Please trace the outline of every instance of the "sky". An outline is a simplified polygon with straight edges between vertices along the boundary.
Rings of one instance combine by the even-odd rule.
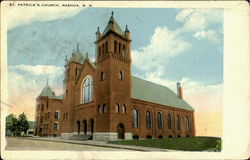
[[[114,11],[114,18],[124,31],[127,24],[131,34],[132,44],[132,75],[166,86],[176,93],[176,83],[180,82],[183,88],[183,97],[195,110],[196,135],[218,136],[222,136],[222,110],[223,76],[223,9],[193,9],[161,8],[90,8],[79,9],[61,10],[60,9],[52,11],[44,9],[38,12],[33,12],[23,11],[24,16],[18,19],[10,15],[8,22],[7,42],[8,46],[7,50],[8,54],[8,74],[9,104],[14,107],[9,111],[18,114],[25,112],[30,120],[34,120],[36,98],[40,93],[46,84],[46,79],[49,78],[49,85],[55,90],[57,95],[62,93],[65,59],[66,55],[70,56],[77,43],[79,43],[80,52],[87,53],[92,60],[95,56],[95,33],[98,26],[102,32],[108,22],[112,11]]]

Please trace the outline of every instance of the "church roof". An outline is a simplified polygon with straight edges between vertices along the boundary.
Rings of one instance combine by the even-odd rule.
[[[104,30],[102,34],[104,37],[106,35],[109,30],[111,30],[115,31],[115,32],[120,34],[123,35],[124,35],[124,33],[121,28],[115,20],[113,16],[113,11],[112,14],[109,20],[108,24]],[[113,24],[113,28],[112,30],[112,26]]]
[[[45,87],[42,91],[38,97],[44,96],[45,97],[57,99],[63,99],[63,94],[62,94],[58,96],[55,95],[55,93],[48,84],[48,81]]]
[[[164,86],[160,85],[132,76],[132,96],[131,98],[145,101],[155,103],[164,105],[193,111],[194,109],[187,103],[184,100],[179,98],[175,93],[168,88]]]
[[[54,97],[53,92],[53,90],[49,87],[48,82],[45,87],[42,91],[38,97],[45,96],[49,98],[53,98]]]

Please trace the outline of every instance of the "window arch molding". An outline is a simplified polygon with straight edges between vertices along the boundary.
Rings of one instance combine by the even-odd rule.
[[[180,130],[181,128],[181,117],[178,113],[177,118],[177,129]]]
[[[117,53],[117,41],[115,39],[114,44],[114,53]]]
[[[127,108],[126,104],[123,104],[122,111],[123,114],[126,114],[127,110]]]
[[[119,113],[120,111],[120,104],[116,103],[115,108],[116,113]]]
[[[91,75],[87,75],[83,80],[82,82],[81,89],[81,103],[88,103],[92,101],[93,99],[93,79]]]
[[[140,123],[139,125],[139,117],[140,119],[139,115],[140,117],[140,112],[138,108],[137,107],[133,107],[132,113],[133,115],[132,127],[135,128],[139,128]]]
[[[162,112],[158,112],[157,115],[157,119],[158,127],[159,129],[163,129],[163,113]]]
[[[171,113],[168,113],[168,129],[172,129],[173,123],[173,117]]]
[[[190,131],[191,129],[191,120],[189,115],[186,115],[186,127],[187,131]]]
[[[146,112],[146,127],[147,129],[151,129],[152,127],[152,113],[150,109],[147,109]]]

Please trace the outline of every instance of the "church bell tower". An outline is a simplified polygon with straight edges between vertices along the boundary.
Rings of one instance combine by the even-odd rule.
[[[100,33],[99,26],[96,33],[96,67],[95,78],[96,86],[95,84],[96,102],[97,122],[98,128],[98,132],[104,134],[98,136],[104,136],[110,140],[120,138],[122,139],[129,136],[128,135],[131,129],[131,125],[125,127],[125,124],[131,124],[132,120],[131,111],[132,113],[131,104],[131,44],[130,33],[126,24],[124,31],[123,31],[115,20],[113,11],[106,27],[102,33]],[[119,134],[119,124],[123,133]]]

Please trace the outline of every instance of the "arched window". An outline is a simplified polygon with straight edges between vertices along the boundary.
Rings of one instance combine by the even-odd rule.
[[[124,73],[125,72],[121,71],[119,73],[119,79],[122,80],[124,79]]]
[[[181,126],[180,122],[181,124],[180,120],[181,122],[181,120],[179,115],[177,115],[177,129],[180,130]]]
[[[102,113],[102,106],[100,105],[98,105],[98,113]]]
[[[103,47],[105,47],[103,43],[102,45],[102,53],[103,57],[104,55],[105,48]]]
[[[116,109],[116,113],[119,113],[120,109],[120,108],[119,104],[116,104],[115,109]]]
[[[123,45],[123,49],[124,57],[126,54],[126,49],[125,45]]]
[[[117,41],[114,41],[114,53],[117,53]]]
[[[171,113],[168,113],[168,129],[172,129],[172,117]]]
[[[92,77],[88,76],[87,79],[86,77],[83,83],[82,92],[82,101],[83,103],[87,103],[91,101],[92,101],[93,90]]]
[[[101,72],[101,81],[104,81],[106,78],[106,72]]]
[[[107,113],[108,111],[108,106],[105,104],[103,104],[103,113]]]
[[[163,116],[161,112],[158,112],[157,116],[158,124],[158,128],[161,129],[163,128]]]
[[[127,105],[123,104],[123,114],[126,114],[126,106]]]
[[[133,121],[132,125],[134,128],[138,128],[139,124],[139,113],[137,109],[135,107],[133,110]]]
[[[186,116],[187,124],[187,130],[188,132],[191,128],[190,123],[190,117],[188,116]]]
[[[152,116],[150,111],[148,110],[147,109],[146,116],[146,128],[150,129],[151,127],[152,129]]]
[[[119,43],[119,53],[121,53],[122,45],[123,44]]]
[[[99,46],[98,53],[99,58],[101,55],[101,46]]]
[[[108,41],[106,41],[105,44],[105,53],[108,54]]]
[[[83,126],[82,126],[84,134],[86,135],[87,131],[87,121],[85,120],[82,121]]]

